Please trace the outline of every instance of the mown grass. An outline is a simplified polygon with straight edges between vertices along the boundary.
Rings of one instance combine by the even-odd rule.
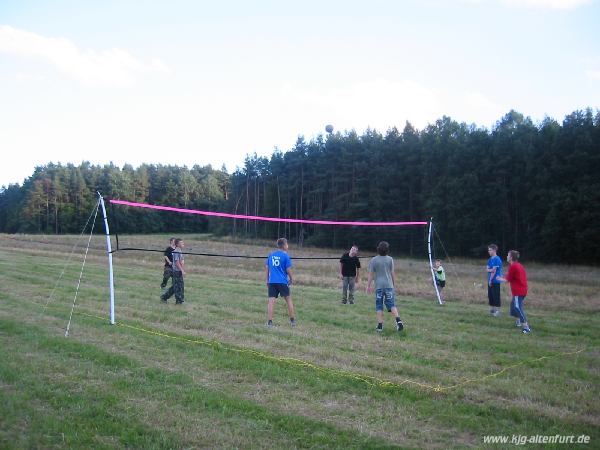
[[[354,306],[338,304],[337,261],[296,261],[297,286],[292,287],[300,325],[292,330],[287,324],[284,303],[276,304],[276,329],[265,330],[265,291],[262,261],[191,256],[187,257],[186,302],[182,307],[158,302],[161,265],[159,253],[122,252],[114,255],[118,326],[108,326],[107,273],[103,237],[93,237],[68,339],[63,337],[81,268],[83,250],[79,246],[66,266],[77,236],[0,236],[0,374],[0,448],[482,448],[484,435],[587,434],[595,447],[600,440],[599,387],[598,284],[597,269],[527,265],[532,282],[527,307],[534,333],[526,337],[514,329],[511,317],[487,317],[485,292],[476,286],[483,262],[455,262],[449,276],[448,303],[439,308],[428,290],[428,273],[424,261],[398,259],[399,308],[407,329],[401,334],[394,332],[388,317],[383,335],[375,334],[372,299],[361,291]],[[189,251],[266,256],[268,243],[240,243],[198,235],[185,236]],[[125,245],[163,249],[165,236],[125,237]],[[339,251],[291,248],[291,256],[339,256]],[[572,307],[565,307],[565,291],[571,292]]]

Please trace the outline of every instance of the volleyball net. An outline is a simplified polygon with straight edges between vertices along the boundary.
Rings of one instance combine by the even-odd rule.
[[[120,207],[131,208],[194,216],[199,216],[233,220],[240,220],[270,223],[297,224],[319,227],[350,227],[354,230],[381,227],[385,229],[404,228],[422,228],[427,231],[427,250],[424,245],[417,253],[425,256],[427,251],[433,286],[438,302],[442,304],[440,296],[435,280],[433,269],[434,247],[433,242],[433,221],[347,221],[320,219],[312,219],[263,216],[211,211],[145,203],[116,199],[109,199],[111,207]],[[116,238],[116,247],[113,251],[110,246],[108,237],[110,233],[108,221],[106,217],[105,209],[103,208],[107,238],[107,249],[110,257],[114,253],[122,251],[155,252],[163,253],[165,249],[148,248],[132,246],[121,246],[119,242],[118,231],[114,234]],[[197,256],[228,258],[264,259],[267,255],[246,255],[206,252],[200,252],[184,251],[183,254]],[[112,269],[112,259],[109,260],[111,291],[111,324],[114,324],[114,295]],[[322,256],[294,256],[293,260],[321,260],[325,259],[338,260],[340,257]],[[101,203],[104,201],[99,193]],[[273,236],[275,238],[286,236]]]

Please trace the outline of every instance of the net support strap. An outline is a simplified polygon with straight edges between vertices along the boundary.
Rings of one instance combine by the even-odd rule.
[[[254,220],[272,222],[302,223],[305,224],[326,225],[357,226],[425,226],[429,222],[421,221],[368,222],[366,221],[341,221],[319,220],[267,217],[236,214],[208,211],[195,210],[165,206],[111,199],[111,204],[118,204],[133,207],[144,208],[189,214],[238,219]]]

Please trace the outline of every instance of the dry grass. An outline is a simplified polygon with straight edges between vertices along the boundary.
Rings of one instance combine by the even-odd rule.
[[[600,267],[529,264],[525,261],[529,284],[528,307],[538,309],[600,312]],[[485,261],[482,257],[480,261],[453,259],[444,262],[447,274],[446,297],[453,302],[476,304],[485,304],[487,300]],[[262,281],[264,277],[263,259],[221,258],[188,255],[187,260],[188,272],[192,274]],[[272,243],[266,241],[240,242],[227,237],[215,238],[209,235],[186,235],[186,253],[209,253],[242,256],[265,256],[274,249]],[[421,260],[395,257],[398,294],[414,297],[432,298],[432,286],[425,249]],[[52,255],[69,253],[76,242],[85,245],[88,237],[62,236],[0,235],[0,244],[18,248],[23,251],[30,249],[36,254]],[[339,288],[338,261],[334,260],[296,260],[294,270],[298,285],[334,289]],[[161,253],[129,251],[115,253],[115,266],[135,264],[145,268],[155,267],[158,273],[161,269]],[[120,248],[131,247],[164,250],[168,241],[168,235],[145,235],[141,236],[120,236]],[[298,248],[291,244],[289,253],[293,257],[312,257],[339,258],[344,249]],[[106,249],[105,238],[101,236],[94,236],[89,257],[100,261],[106,257],[101,253]],[[371,253],[363,249],[360,254],[363,264],[361,289],[366,287],[366,269]],[[511,289],[503,284],[502,298],[509,299]],[[113,239],[113,250],[117,246]]]
[[[3,344],[18,346],[25,352],[11,365],[40,371],[39,381],[76,395],[107,397],[116,384],[124,398],[118,412],[143,427],[172,435],[175,444],[157,444],[155,448],[182,447],[304,447],[327,447],[309,436],[322,424],[341,448],[346,439],[374,443],[357,447],[400,446],[436,448],[479,447],[482,434],[552,434],[565,430],[596,435],[600,415],[596,402],[600,378],[597,328],[597,295],[599,269],[526,264],[531,282],[528,306],[535,334],[526,338],[514,330],[508,317],[496,320],[485,315],[487,301],[485,289],[474,286],[485,277],[484,260],[446,263],[449,303],[443,308],[437,306],[431,292],[427,261],[396,258],[400,310],[408,329],[401,337],[388,328],[382,337],[373,332],[373,299],[361,291],[353,308],[339,305],[338,260],[295,260],[296,287],[292,288],[300,323],[294,331],[286,326],[285,307],[276,305],[276,329],[269,331],[264,328],[265,296],[263,260],[187,256],[186,303],[182,309],[158,302],[162,265],[161,253],[119,252],[114,255],[118,321],[198,342],[160,337],[121,326],[106,328],[106,320],[75,314],[70,341],[82,346],[64,353],[56,342],[48,355],[42,341],[63,334],[88,237],[82,237],[60,283],[56,283],[78,236],[0,236],[0,280],[7,288],[0,296],[0,321],[14,321],[28,338],[0,334]],[[75,312],[107,317],[105,239],[94,235]],[[240,242],[203,235],[184,235],[188,252],[264,256],[273,249],[269,242]],[[480,380],[442,394],[412,385],[386,390],[353,379],[351,375],[368,376],[397,383],[409,380],[431,386],[447,386],[471,378]],[[163,250],[169,236],[120,236],[120,247],[140,247]],[[317,255],[338,258],[342,250],[291,247],[292,257]],[[0,385],[11,386],[1,394],[11,399],[28,389],[1,376]],[[585,348],[581,354],[531,363],[536,357]],[[53,405],[22,402],[37,415],[54,414]],[[90,431],[95,441],[118,447],[123,443]],[[284,362],[290,357],[309,362],[321,369],[309,369]],[[16,434],[19,426],[0,426],[0,447],[3,434]],[[522,362],[517,368],[488,380],[481,378]],[[289,422],[274,426],[276,416],[289,416]],[[267,444],[260,439],[265,433],[277,435]],[[290,431],[296,422],[305,420],[299,431]],[[574,304],[564,308],[568,291]],[[120,357],[113,369],[112,358]]]

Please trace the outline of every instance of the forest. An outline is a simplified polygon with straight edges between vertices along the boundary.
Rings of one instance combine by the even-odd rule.
[[[129,165],[55,164],[40,165],[22,185],[14,184],[0,188],[0,233],[79,234],[96,205],[99,191],[104,197],[175,207],[274,217],[346,221],[435,221],[438,254],[469,257],[485,257],[488,243],[497,243],[503,256],[508,249],[519,249],[524,260],[598,265],[600,258],[600,113],[589,108],[568,114],[561,123],[550,117],[538,123],[511,110],[490,129],[460,123],[445,116],[419,131],[408,122],[402,130],[391,128],[383,134],[370,128],[361,135],[351,131],[320,135],[309,141],[300,136],[294,147],[286,151],[276,150],[268,157],[251,155],[232,173],[207,166],[180,167],[172,165],[144,164],[136,168]],[[355,243],[371,252],[381,238],[389,241],[395,254],[423,255],[426,236],[424,227],[333,227],[223,219],[150,211],[117,206],[108,209],[109,220],[118,233],[166,233],[207,232],[244,238],[274,238],[284,236],[301,246],[343,247]]]

